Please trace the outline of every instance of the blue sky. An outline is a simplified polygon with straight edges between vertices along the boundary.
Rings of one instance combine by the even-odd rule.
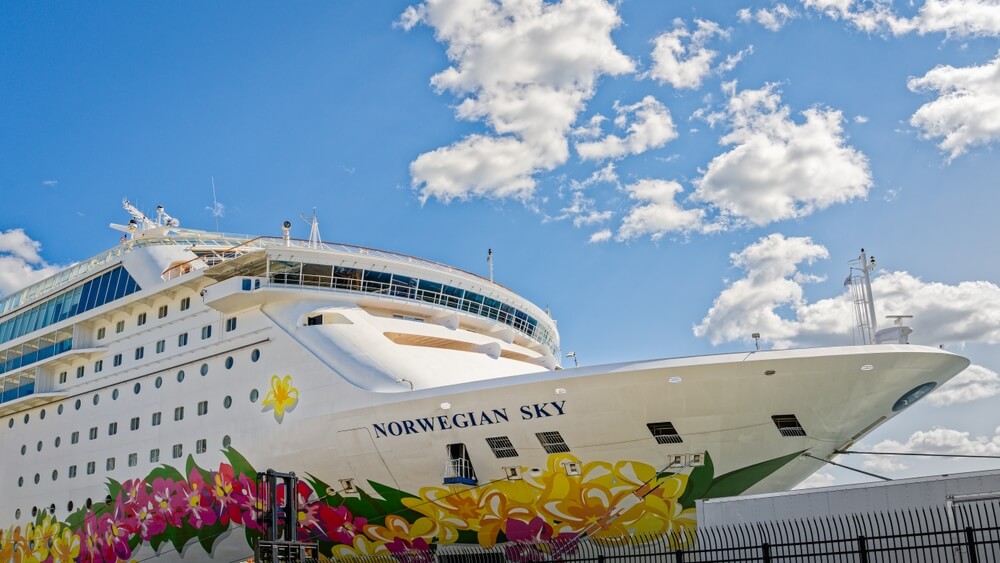
[[[309,234],[297,213],[317,208],[324,240],[380,247],[433,259],[486,275],[486,248],[494,249],[497,280],[550,310],[559,323],[564,352],[574,351],[584,364],[751,349],[750,332],[761,332],[766,347],[851,343],[851,313],[841,284],[861,246],[877,257],[878,314],[915,314],[913,341],[964,352],[975,365],[947,390],[917,405],[865,440],[867,448],[1000,455],[1000,303],[996,182],[1000,165],[993,152],[1000,137],[1000,3],[995,0],[715,2],[472,0],[464,2],[126,3],[3,2],[0,6],[0,253],[0,294],[108,248],[119,238],[106,224],[122,221],[121,197],[151,212],[159,203],[190,228],[277,235],[281,221],[293,218],[298,237]],[[839,459],[892,477],[1000,466],[1000,461],[900,459]],[[853,483],[851,473],[823,470],[814,483]],[[212,177],[222,214],[213,213]]]

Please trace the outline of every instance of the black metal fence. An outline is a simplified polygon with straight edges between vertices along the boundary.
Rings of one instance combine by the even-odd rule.
[[[750,563],[790,562],[842,563],[987,563],[1000,561],[1000,500],[964,503],[892,512],[837,516],[715,527],[700,527],[689,532],[652,536],[631,536],[612,538],[576,538],[534,543],[507,543],[487,549],[468,545],[438,545],[431,551],[399,553],[349,559],[356,563],[484,563],[551,561],[580,562]]]

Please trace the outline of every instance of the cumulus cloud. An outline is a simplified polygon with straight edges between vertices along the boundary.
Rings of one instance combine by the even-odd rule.
[[[704,318],[693,330],[697,336],[706,337],[713,343],[745,341],[752,332],[761,332],[763,342],[773,342],[776,346],[843,344],[854,329],[853,301],[849,292],[811,302],[805,299],[803,286],[818,279],[800,270],[800,266],[829,258],[827,249],[807,238],[773,234],[762,238],[731,256],[733,266],[745,272],[743,277],[729,284],[718,296]],[[1000,343],[1000,286],[988,281],[966,281],[953,285],[924,281],[906,272],[881,272],[871,281],[878,320],[889,314],[912,314],[917,331],[910,340],[932,344],[960,344],[973,341],[993,344]]]
[[[794,490],[798,490],[822,487],[826,487],[834,485],[836,480],[835,476],[828,472],[820,471],[813,474],[793,488]]]
[[[937,92],[938,98],[922,106],[910,118],[910,124],[923,132],[925,139],[942,138],[938,146],[949,153],[949,158],[953,159],[962,154],[971,146],[990,144],[1000,139],[1000,53],[986,65],[957,68],[947,65],[937,66],[922,77],[909,79],[907,84],[910,90],[916,92]]]
[[[646,96],[643,100],[631,105],[622,105],[616,101],[614,106],[617,116],[614,123],[619,127],[627,130],[627,134],[624,138],[611,134],[599,140],[591,142],[578,142],[575,149],[583,160],[600,160],[638,154],[664,145],[678,135],[669,111],[664,105],[651,96]]]
[[[935,428],[928,431],[916,431],[904,442],[889,439],[878,443],[870,449],[877,452],[924,453],[962,455],[984,455],[995,456],[1000,455],[1000,428],[995,429],[992,436],[973,436],[968,432],[945,428]],[[908,468],[905,463],[880,456],[866,456],[865,467],[890,472]]]
[[[595,207],[596,203],[593,198],[586,197],[582,191],[572,191],[570,198],[570,204],[560,210],[560,215],[551,219],[557,221],[572,219],[574,227],[578,227],[597,225],[608,221],[612,216],[614,212],[608,210],[602,211],[598,211]]]
[[[634,71],[633,62],[616,48],[609,34],[622,23],[614,6],[603,0],[567,0],[557,3],[527,0],[517,2],[429,0],[407,10],[400,16],[399,25],[408,29],[420,23],[433,27],[437,40],[447,45],[447,55],[453,65],[432,77],[431,84],[440,92],[448,91],[462,98],[456,109],[458,118],[485,122],[495,134],[471,135],[451,145],[422,154],[410,164],[411,180],[422,201],[434,197],[446,202],[473,196],[528,199],[535,191],[534,173],[552,169],[568,160],[568,134],[601,75],[618,75]]]
[[[736,82],[729,82],[723,88],[729,97],[726,107],[720,112],[698,114],[710,124],[726,123],[731,131],[719,141],[733,148],[711,160],[701,177],[695,180],[694,200],[709,202],[733,222],[761,225],[780,220],[804,217],[817,210],[867,196],[872,180],[867,157],[847,144],[842,125],[844,118],[840,111],[827,108],[811,108],[802,112],[803,122],[797,124],[791,117],[791,109],[781,104],[780,93],[772,83],[761,89],[736,91]]]
[[[630,198],[638,203],[631,208],[618,230],[616,239],[623,241],[647,235],[655,241],[672,232],[684,232],[700,229],[706,212],[699,209],[683,209],[676,200],[676,196],[683,191],[683,187],[675,181],[652,179],[644,179],[624,187]]]
[[[670,83],[675,89],[696,89],[700,87],[705,77],[710,73],[713,61],[719,53],[708,48],[707,43],[714,37],[726,37],[729,33],[713,21],[695,19],[695,31],[689,31],[682,19],[674,19],[674,30],[660,35],[653,40],[654,47],[651,55],[653,63],[648,75],[662,83]]]
[[[41,244],[27,236],[23,229],[11,229],[0,233],[0,296],[6,295],[54,274],[61,270],[60,266],[50,265],[40,256]]]
[[[866,32],[887,31],[897,36],[915,32],[921,35],[932,33],[943,33],[950,37],[991,36],[1000,35],[1000,3],[996,0],[927,0],[913,17],[902,17],[894,12],[890,4],[882,2],[864,3],[851,0],[803,0],[803,5],[807,8],[816,10],[834,19],[845,21]]]
[[[584,180],[580,181],[574,180],[570,182],[570,187],[575,190],[582,190],[596,184],[607,183],[617,185],[619,179],[613,162],[609,162],[602,168],[597,170]]]
[[[604,242],[608,241],[611,237],[612,233],[610,229],[603,229],[594,233],[593,233],[589,239],[588,243],[597,243]]]
[[[958,375],[947,382],[928,396],[928,401],[935,406],[945,406],[973,401],[994,396],[1000,394],[1000,374],[983,366],[973,364]]]
[[[738,15],[740,21],[746,23],[751,22],[755,22],[761,25],[770,31],[777,32],[786,24],[800,15],[783,3],[779,3],[770,8],[761,8],[754,11],[748,8],[739,10]]]

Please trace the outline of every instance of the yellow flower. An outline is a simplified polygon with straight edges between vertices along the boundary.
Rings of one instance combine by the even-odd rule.
[[[79,536],[73,533],[71,529],[67,527],[63,527],[60,533],[54,539],[51,552],[53,559],[53,563],[73,563],[79,555],[81,545]]]
[[[273,407],[275,419],[280,423],[283,419],[285,412],[293,410],[297,404],[299,399],[299,392],[296,388],[292,386],[292,380],[291,375],[285,375],[284,378],[280,378],[274,374],[271,379],[271,388],[267,395],[262,403],[265,412],[268,407]]]
[[[353,545],[338,544],[333,546],[332,551],[332,555],[334,560],[346,559],[359,557],[381,555],[389,556],[389,551],[385,546],[384,542],[374,542],[362,534],[354,536]]]

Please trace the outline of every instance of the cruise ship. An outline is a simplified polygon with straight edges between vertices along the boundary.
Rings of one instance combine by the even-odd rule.
[[[392,252],[321,241],[315,217],[309,240],[292,239],[287,221],[271,236],[237,236],[183,228],[160,207],[151,218],[125,201],[131,217],[119,246],[0,299],[0,561],[239,561],[250,557],[263,528],[264,493],[257,474],[269,469],[297,474],[296,490],[277,494],[297,504],[297,539],[334,558],[431,550],[446,544],[496,544],[636,534],[651,537],[696,527],[695,499],[787,490],[805,479],[829,459],[968,366],[968,359],[940,349],[908,344],[905,325],[876,331],[866,256],[851,270],[866,344],[793,350],[763,350],[578,367],[561,365],[559,333],[548,313],[493,280],[436,262]]]

